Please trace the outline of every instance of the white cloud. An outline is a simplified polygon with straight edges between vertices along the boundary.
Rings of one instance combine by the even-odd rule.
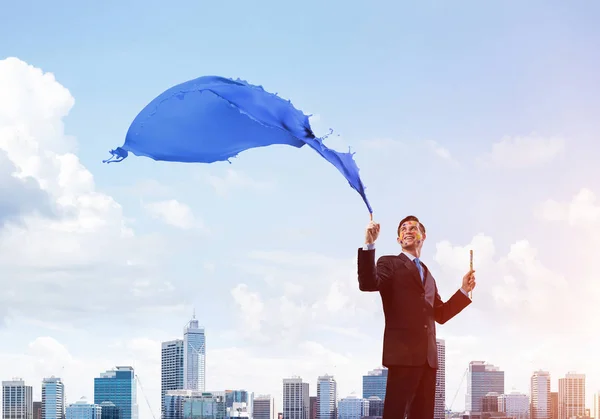
[[[5,224],[0,229],[0,315],[4,319],[21,316],[42,318],[49,324],[74,326],[86,321],[94,312],[132,313],[147,306],[159,310],[176,304],[175,292],[165,287],[158,264],[165,258],[165,245],[158,238],[137,236],[127,223],[121,205],[110,196],[97,190],[93,176],[75,155],[77,143],[74,138],[64,135],[63,119],[69,112],[75,101],[68,90],[58,83],[52,74],[43,72],[15,58],[0,60],[0,160],[0,185],[11,195],[0,194],[0,218]],[[139,280],[148,281],[151,292],[139,292]]]
[[[196,218],[189,206],[173,199],[169,200],[157,201],[144,204],[145,209],[149,212],[152,217],[160,219],[170,226],[182,229],[188,229],[203,228],[204,226],[200,220]]]
[[[227,197],[233,189],[248,189],[258,191],[270,191],[274,186],[274,180],[262,181],[255,180],[244,174],[229,168],[224,176],[210,175],[207,177],[207,181],[221,197]]]
[[[505,137],[500,141],[493,144],[491,152],[484,155],[478,158],[477,162],[480,166],[487,167],[494,167],[510,169],[517,169],[533,167],[545,165],[555,160],[560,154],[564,152],[566,143],[564,139],[556,137],[542,137],[533,135],[524,137]]]
[[[459,165],[458,161],[454,159],[449,150],[436,142],[429,139],[426,143],[429,149],[436,155],[443,160],[444,160],[454,167]]]
[[[573,198],[570,202],[559,202],[555,200],[547,200],[537,208],[536,215],[540,218],[547,221],[564,221],[573,226],[589,227],[597,225],[600,221],[600,205],[594,192],[586,188],[582,188]]]

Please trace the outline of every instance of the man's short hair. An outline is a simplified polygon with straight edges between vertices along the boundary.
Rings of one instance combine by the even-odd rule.
[[[399,237],[400,235],[400,231],[402,224],[403,224],[408,221],[413,221],[418,222],[422,233],[426,233],[426,231],[425,227],[419,220],[416,216],[410,215],[408,216],[407,216],[401,220],[398,226],[398,230],[397,231]]]

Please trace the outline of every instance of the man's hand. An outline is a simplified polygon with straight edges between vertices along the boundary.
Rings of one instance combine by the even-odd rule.
[[[476,285],[475,279],[474,270],[470,270],[463,278],[462,283],[462,287],[461,287],[464,291],[468,293],[474,289]]]
[[[380,224],[371,221],[368,225],[366,229],[365,238],[365,243],[368,244],[372,244],[377,240],[380,230]]]

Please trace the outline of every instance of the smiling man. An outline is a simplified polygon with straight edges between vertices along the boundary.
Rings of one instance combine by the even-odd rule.
[[[389,369],[383,415],[384,419],[434,419],[436,372],[438,367],[435,322],[443,324],[455,316],[471,303],[467,293],[475,287],[474,271],[469,270],[462,280],[462,287],[446,302],[442,301],[438,293],[435,280],[427,267],[420,259],[422,246],[426,238],[426,229],[415,216],[407,216],[399,223],[397,240],[403,251],[398,255],[381,256],[376,263],[374,244],[380,232],[380,225],[372,222],[367,226],[365,237],[365,247],[358,250],[358,282],[361,291],[380,291],[385,319],[382,364]]]

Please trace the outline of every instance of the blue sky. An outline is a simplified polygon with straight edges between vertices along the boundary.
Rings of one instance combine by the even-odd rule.
[[[102,165],[110,149],[121,145],[130,122],[149,100],[174,84],[208,74],[244,79],[289,99],[312,117],[316,134],[335,133],[325,143],[342,151],[351,145],[382,231],[379,253],[398,252],[393,236],[397,221],[409,213],[419,215],[429,230],[423,259],[433,271],[444,299],[454,292],[468,263],[468,248],[474,248],[479,277],[475,303],[451,323],[438,328],[438,336],[448,339],[448,404],[470,359],[484,359],[507,370],[507,388],[527,392],[529,374],[540,367],[552,371],[554,379],[573,369],[588,374],[590,393],[600,388],[600,372],[581,316],[598,316],[594,255],[600,225],[597,166],[600,99],[597,73],[600,63],[599,5],[591,2],[421,2],[418,6],[404,2],[236,2],[226,3],[136,1],[96,3],[31,1],[5,3],[0,21],[0,185],[8,192],[0,198],[0,314],[0,369],[3,380],[18,375],[34,383],[49,374],[64,375],[71,402],[91,394],[94,375],[115,365],[134,361],[156,412],[159,405],[159,341],[179,336],[193,308],[207,329],[209,388],[242,387],[279,397],[283,375],[302,375],[315,393],[316,376],[327,372],[339,376],[341,397],[360,390],[360,376],[380,363],[382,317],[377,295],[360,294],[356,285],[354,257],[369,216],[361,200],[333,168],[311,151],[280,146],[245,152],[228,164],[198,165],[170,164],[132,157],[119,164]],[[54,75],[56,81],[46,79],[28,65]],[[140,397],[141,419],[151,417]],[[465,404],[463,387],[453,407]],[[264,365],[279,366],[264,377]],[[523,357],[508,356],[523,347]],[[15,360],[32,364],[22,369]]]

